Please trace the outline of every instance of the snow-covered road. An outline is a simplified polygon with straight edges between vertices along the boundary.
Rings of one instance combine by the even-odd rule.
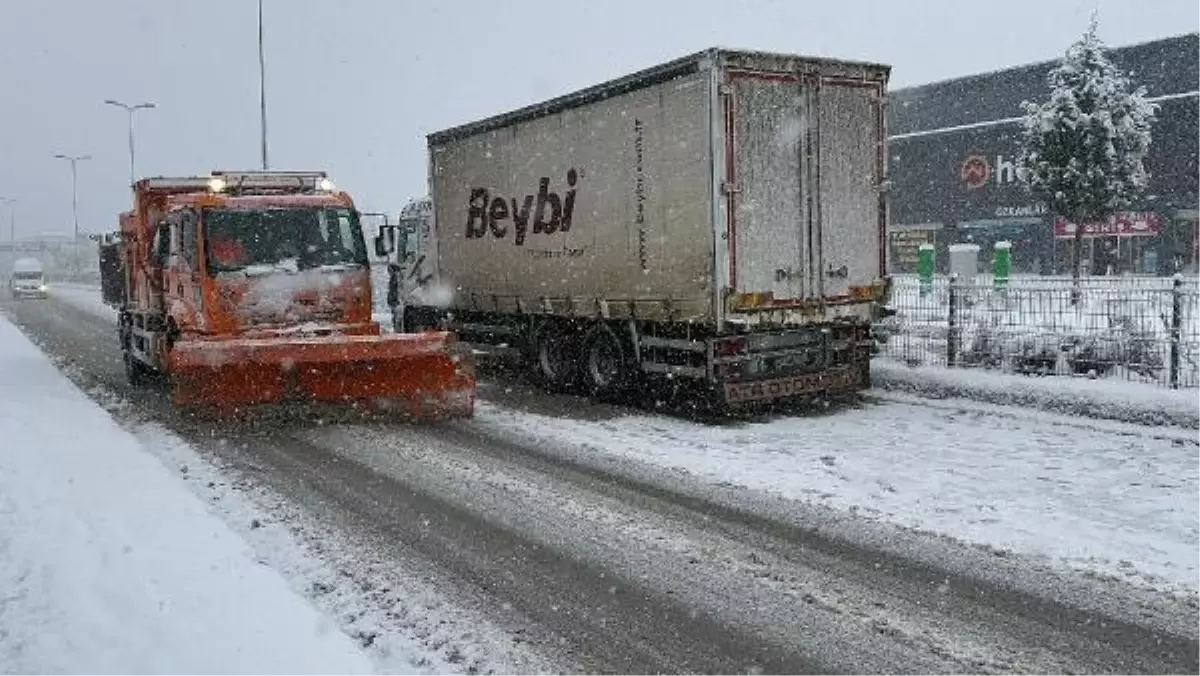
[[[362,514],[381,535],[407,543],[433,559],[482,585],[567,645],[588,645],[583,664],[650,671],[691,658],[701,670],[761,650],[750,638],[713,643],[720,630],[692,628],[692,643],[661,648],[654,656],[635,647],[637,632],[649,632],[667,642],[681,620],[665,607],[638,605],[631,599],[663,595],[799,651],[820,665],[869,666],[898,648],[875,642],[860,655],[795,642],[808,622],[837,623],[843,637],[854,637],[862,621],[899,641],[917,641],[892,656],[923,670],[971,663],[1049,668],[1148,658],[1138,630],[1112,619],[1132,608],[1160,619],[1182,612],[1185,621],[1163,620],[1170,627],[1195,625],[1196,451],[1194,433],[1074,419],[1017,409],[878,393],[861,408],[765,421],[714,426],[539,394],[491,382],[477,420],[429,430],[344,425],[308,427],[253,440],[255,473],[287,491],[318,494],[310,506],[334,503]],[[52,299],[43,312],[23,307],[20,315],[53,353],[78,355],[85,377],[122,389],[106,322],[113,316],[87,290],[74,290],[57,296],[97,318],[87,321]],[[1158,616],[1158,601],[1128,585],[1064,578],[1044,566],[1064,562],[1182,593],[1182,604]],[[789,534],[786,543],[767,544],[722,520],[759,520],[780,502]],[[939,607],[950,615],[904,625],[920,615],[928,571],[947,581]],[[898,524],[1008,551],[1000,558],[898,528]],[[1103,640],[1122,647],[1117,656],[1070,632],[1117,631]],[[637,580],[628,600],[593,581],[598,569],[600,579]],[[753,601],[728,593],[747,581],[775,580]],[[1057,600],[1045,607],[1007,589],[1039,587]],[[587,564],[575,572],[549,557],[552,550]],[[209,452],[242,463],[247,450],[213,448]],[[1021,657],[1028,642],[1059,656]],[[813,599],[820,612],[785,602],[793,595]],[[834,575],[815,590],[797,582],[819,578],[818,570]],[[849,542],[865,529],[874,539],[868,550]],[[738,510],[724,514],[720,495],[734,495]],[[1164,635],[1149,634],[1152,645],[1180,645]],[[847,625],[820,613],[848,613],[856,618]],[[776,664],[811,669],[782,656]],[[862,578],[856,560],[877,573]],[[770,615],[779,619],[769,627],[756,625]],[[705,636],[710,655],[695,652]],[[842,588],[830,598],[815,591]],[[877,601],[895,610],[871,611]],[[1195,645],[1187,629],[1182,646]],[[650,625],[629,621],[657,617]]]
[[[0,520],[0,671],[7,673],[373,673],[372,664],[346,634],[294,592],[277,573],[257,563],[246,544],[181,485],[180,481],[57,370],[14,326],[0,316]]]
[[[1039,557],[1194,595],[1200,573],[1200,444],[1194,431],[1092,420],[961,400],[930,400],[897,393],[874,392],[873,402],[855,410],[724,426],[701,425],[668,417],[619,411],[607,420],[578,419],[568,411],[559,416],[542,415],[506,405],[501,396],[480,405],[477,424],[486,428],[512,431],[633,461],[682,470],[711,481],[761,490],[787,498],[812,502],[998,549]],[[53,291],[78,307],[101,316],[112,315],[90,288],[68,287]],[[1179,392],[1160,392],[1152,403],[1177,403]],[[1095,383],[1080,381],[1079,387],[1095,389]]]

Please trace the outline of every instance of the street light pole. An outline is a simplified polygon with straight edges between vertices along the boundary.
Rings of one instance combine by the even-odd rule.
[[[258,1],[258,43],[260,74],[260,110],[261,132],[261,158],[263,171],[268,170],[267,118],[265,84],[265,62],[263,16],[263,0]]]
[[[124,109],[128,114],[128,138],[130,170],[130,186],[132,187],[136,181],[135,166],[135,146],[134,123],[134,114],[137,110],[148,109],[152,109],[157,106],[153,103],[149,102],[131,105],[112,99],[107,99],[104,104],[112,105]]]
[[[77,203],[77,162],[91,159],[90,155],[73,156],[62,154],[56,154],[54,158],[70,161],[72,174],[72,205],[74,225],[73,254],[73,270],[76,277],[78,277],[79,271],[78,240],[79,236],[78,206]]]

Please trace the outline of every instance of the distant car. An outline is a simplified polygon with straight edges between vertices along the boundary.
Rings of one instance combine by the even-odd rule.
[[[38,259],[24,258],[16,261],[9,282],[10,293],[14,299],[30,297],[39,298],[45,298],[47,294],[43,267]]]

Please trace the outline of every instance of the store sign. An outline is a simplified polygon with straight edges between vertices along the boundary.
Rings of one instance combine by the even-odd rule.
[[[1122,237],[1153,236],[1161,233],[1163,229],[1163,221],[1159,214],[1152,212],[1123,212],[1110,217],[1106,222],[1084,223],[1082,238],[1109,237]],[[1059,217],[1054,224],[1054,236],[1059,239],[1070,239],[1075,237],[1077,225]]]
[[[960,181],[967,190],[977,190],[986,186],[991,183],[1001,186],[1009,185],[1017,183],[1021,176],[1021,171],[1017,166],[1015,157],[1009,157],[1002,154],[996,154],[993,162],[987,155],[980,153],[970,153],[958,165],[958,173]]]
[[[1000,206],[996,208],[995,217],[1001,219],[1033,218],[1044,216],[1048,210],[1045,204],[1038,204],[1015,206]]]

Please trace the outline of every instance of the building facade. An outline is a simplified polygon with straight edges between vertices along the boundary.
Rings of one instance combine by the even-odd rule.
[[[936,244],[939,271],[948,268],[948,245],[963,242],[979,243],[985,259],[996,241],[1012,241],[1014,273],[1070,274],[1074,225],[1053,219],[1017,177],[1016,159],[1020,150],[1021,101],[1045,101],[1049,94],[1047,76],[1057,62],[1044,63],[893,91],[889,94],[890,198],[889,265],[894,273],[914,271],[917,247],[924,242]],[[1128,211],[1103,224],[1085,224],[1081,261],[1086,274],[1162,275],[1196,271],[1200,255],[1197,222],[1200,136],[1198,86],[1200,79],[1200,34],[1194,33],[1111,50],[1111,60],[1159,106],[1146,165],[1151,177],[1143,198]]]

